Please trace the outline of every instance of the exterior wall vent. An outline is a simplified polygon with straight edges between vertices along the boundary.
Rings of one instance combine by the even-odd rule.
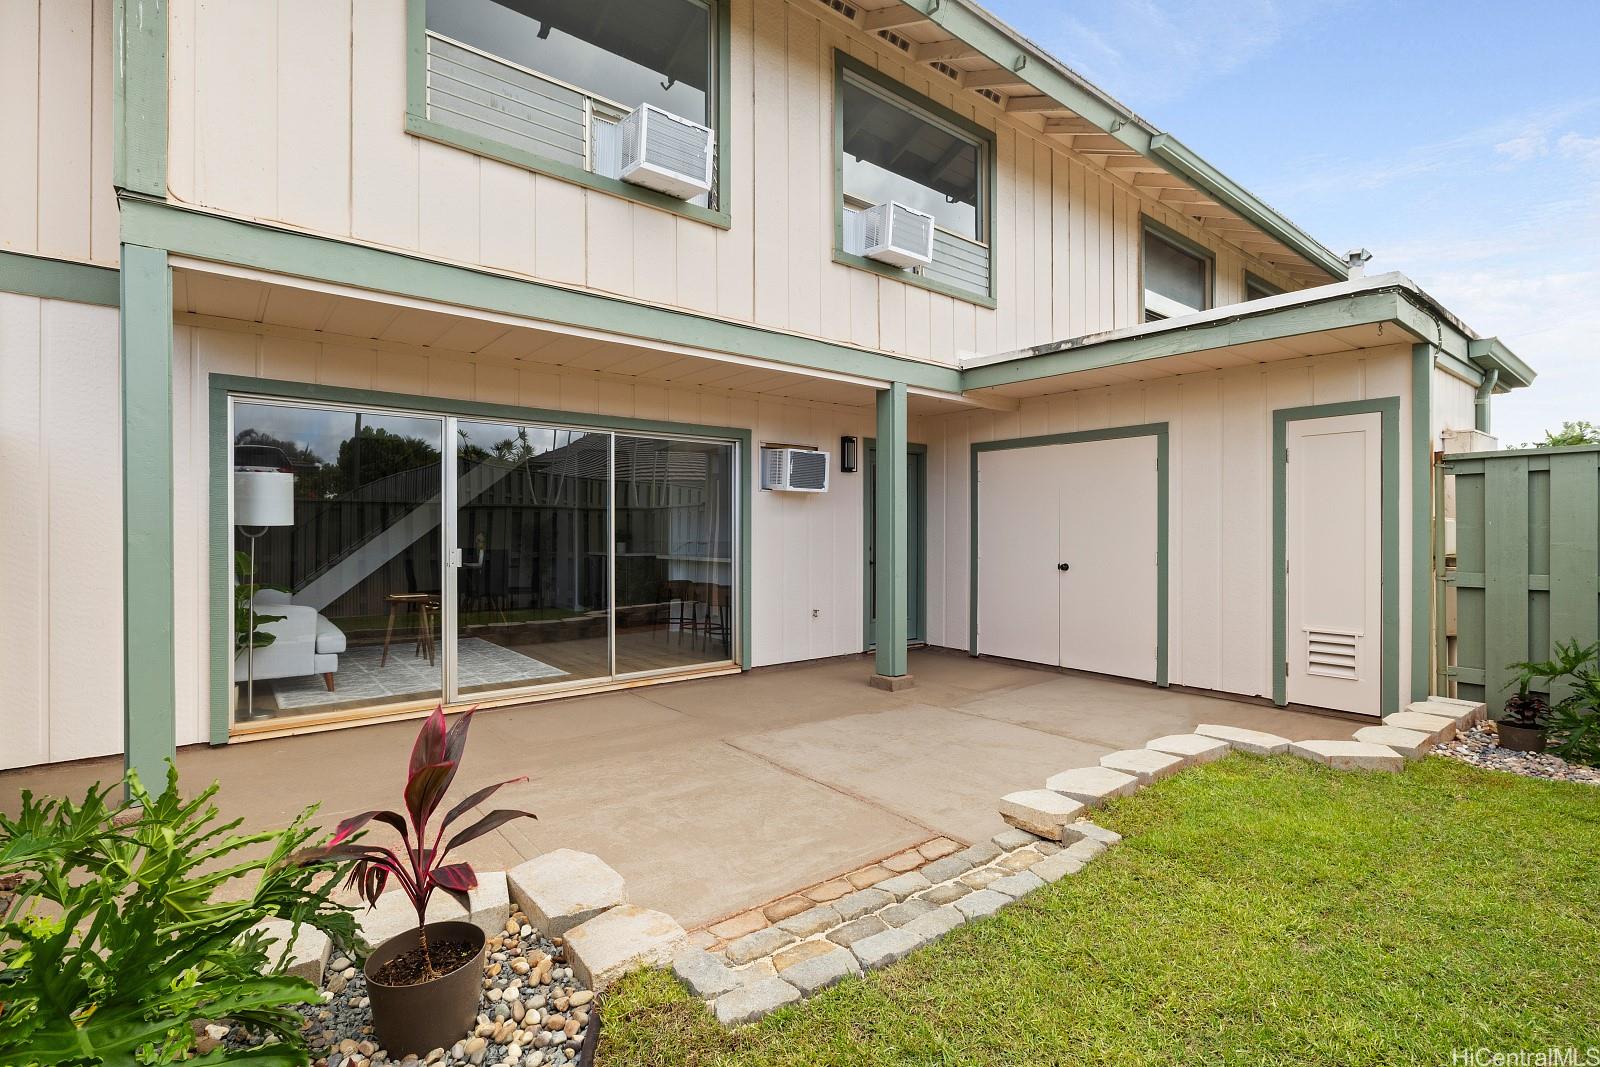
[[[815,493],[827,492],[831,457],[829,453],[817,450],[782,447],[762,447],[761,452],[761,487],[766,490]]]
[[[1002,95],[993,89],[985,88],[980,88],[975,91],[993,103],[999,105],[1004,105],[1005,99]]]
[[[934,220],[932,216],[894,201],[867,208],[861,215],[863,256],[904,268],[927,266],[933,260]]]
[[[1307,630],[1307,674],[1350,680],[1359,679],[1358,660],[1358,634],[1346,632]]]
[[[831,10],[852,22],[856,21],[858,13],[855,6],[840,0],[818,0],[821,5]]]
[[[961,73],[958,69],[942,61],[933,61],[928,65],[934,70],[944,75],[951,80],[960,82]]]
[[[650,104],[643,104],[618,124],[618,170],[620,179],[684,200],[710,193],[713,184],[715,134],[711,129]]]
[[[912,41],[890,30],[879,30],[878,36],[901,51],[909,53],[912,51]]]

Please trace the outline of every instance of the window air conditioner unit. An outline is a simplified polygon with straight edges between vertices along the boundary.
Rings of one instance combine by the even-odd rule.
[[[641,105],[618,123],[619,175],[622,180],[687,201],[708,192],[712,188],[715,135],[711,129],[647,103]]]
[[[934,221],[932,216],[891,200],[862,211],[863,253],[866,257],[904,268],[930,265],[933,257]]]
[[[815,450],[779,447],[761,449],[762,488],[768,490],[817,493],[827,492],[830,462],[830,453]]]

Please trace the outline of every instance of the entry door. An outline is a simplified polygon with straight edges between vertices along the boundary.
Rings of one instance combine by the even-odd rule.
[[[1059,465],[1060,505],[1059,561],[1070,569],[1058,571],[1060,594],[1060,666],[1150,681],[1156,679],[1157,647],[1157,443],[1152,436],[1067,445],[1067,460]]]
[[[906,632],[908,642],[925,642],[926,538],[926,450],[919,445],[907,451],[907,609]],[[864,550],[864,640],[866,651],[875,648],[877,611],[876,567],[877,477],[877,454],[875,442],[868,440],[865,451]]]
[[[978,649],[980,653],[1154,681],[1157,661],[1157,443],[1152,436],[982,452],[979,463],[979,574]]]
[[[1379,714],[1382,643],[1381,580],[1381,415],[1371,413],[1293,421],[1287,425],[1285,582],[1286,598],[1287,701],[1294,703],[1372,715]]]

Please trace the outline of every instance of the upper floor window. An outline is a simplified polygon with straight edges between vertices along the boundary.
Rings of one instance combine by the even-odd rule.
[[[1196,313],[1211,307],[1212,261],[1209,254],[1179,237],[1158,231],[1147,219],[1143,237],[1143,278],[1145,322]]]
[[[1284,290],[1265,281],[1254,274],[1247,271],[1244,276],[1244,299],[1247,301],[1265,298],[1282,294]]]
[[[593,0],[412,0],[425,4],[426,53],[424,133],[464,134],[494,156],[497,148],[511,150],[501,158],[568,176],[587,174],[613,180],[623,176],[621,121],[645,103],[719,132],[719,18],[715,0],[630,0],[625,4]],[[687,202],[704,207],[716,205],[716,188]]]
[[[836,82],[837,168],[841,218],[840,249],[851,263],[895,271],[932,288],[952,290],[966,298],[991,296],[989,244],[989,196],[992,138],[987,131],[841,54]],[[904,271],[860,258],[864,245],[860,212],[892,200],[934,219],[933,262]]]

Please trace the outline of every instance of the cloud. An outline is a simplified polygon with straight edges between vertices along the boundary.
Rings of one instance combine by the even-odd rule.
[[[1546,136],[1543,130],[1533,130],[1494,145],[1494,151],[1514,161],[1523,162],[1546,154],[1548,150]]]
[[[1557,151],[1565,157],[1576,159],[1584,163],[1600,167],[1600,136],[1586,137],[1572,131],[1561,136],[1557,142]]]

